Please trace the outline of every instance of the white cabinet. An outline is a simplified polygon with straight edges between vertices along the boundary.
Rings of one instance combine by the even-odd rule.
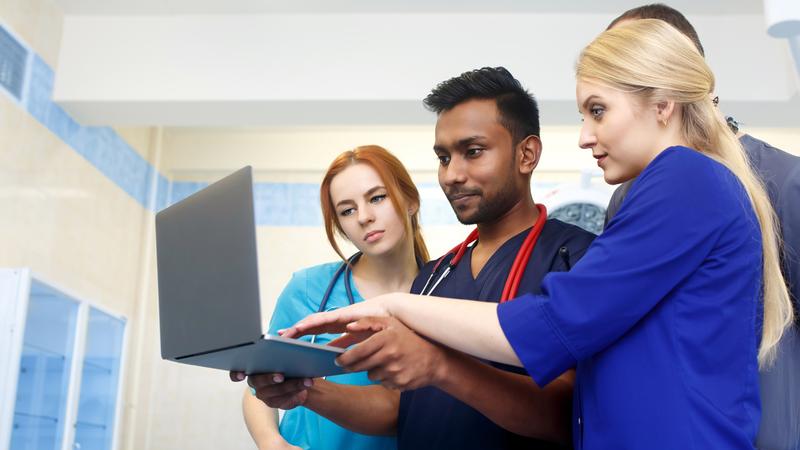
[[[0,339],[0,406],[0,448],[23,450],[111,449],[115,447],[116,420],[119,408],[119,381],[126,322],[124,318],[101,310],[89,303],[65,294],[33,277],[28,269],[0,269],[0,323],[2,335],[11,339]]]

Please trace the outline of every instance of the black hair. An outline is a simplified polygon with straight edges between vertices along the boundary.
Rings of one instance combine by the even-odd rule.
[[[515,145],[530,135],[539,136],[540,131],[538,107],[534,96],[524,89],[519,81],[514,78],[508,70],[503,67],[485,67],[467,72],[438,84],[423,101],[426,108],[438,114],[445,112],[466,101],[474,99],[494,99],[500,115],[500,122],[510,133]]]
[[[657,19],[668,23],[690,39],[694,44],[701,55],[705,56],[703,47],[695,29],[682,13],[672,7],[659,3],[655,3],[633,8],[623,13],[612,21],[606,29],[612,28],[621,21],[625,20],[648,19]]]

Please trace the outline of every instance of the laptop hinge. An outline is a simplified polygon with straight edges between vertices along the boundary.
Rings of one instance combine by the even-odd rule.
[[[201,352],[183,356],[177,357],[176,356],[175,361],[193,357],[200,356],[217,352],[246,346],[255,344],[255,342],[248,342],[240,344],[237,345],[229,346],[208,351]]]

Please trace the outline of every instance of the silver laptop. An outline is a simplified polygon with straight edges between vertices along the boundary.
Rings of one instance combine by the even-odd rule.
[[[162,358],[186,364],[251,373],[281,372],[291,377],[311,377],[343,373],[334,363],[335,357],[342,353],[343,349],[263,334],[261,324],[256,238],[251,167],[247,166],[158,213],[156,217],[156,229],[161,350]]]

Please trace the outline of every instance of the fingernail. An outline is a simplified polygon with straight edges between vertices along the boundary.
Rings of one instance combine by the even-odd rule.
[[[239,381],[241,381],[245,379],[245,375],[242,373],[237,373],[236,375],[236,379]]]
[[[278,374],[277,374],[273,376],[273,382],[278,383],[280,383],[284,381],[284,377],[282,375]]]
[[[278,335],[283,335],[285,333],[286,329],[281,329],[277,330]]]
[[[311,387],[313,384],[312,380],[310,379],[304,379],[303,384],[306,387]]]
[[[253,396],[257,395],[256,394],[256,392],[255,388],[251,387],[250,386],[250,391]]]
[[[334,360],[334,364],[338,367],[342,367],[342,365],[338,362],[338,358]]]

